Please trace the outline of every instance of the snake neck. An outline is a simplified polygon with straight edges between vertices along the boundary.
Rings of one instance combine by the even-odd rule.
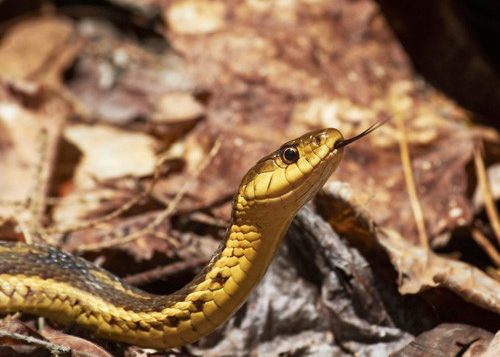
[[[250,253],[254,254],[252,262],[258,263],[254,267],[261,275],[262,277],[276,252],[278,246],[283,238],[294,215],[290,213],[286,207],[272,207],[267,203],[261,203],[249,202],[239,193],[234,200],[231,226],[227,233],[225,243],[225,249],[233,249],[233,253],[237,254],[242,252],[237,248],[245,249],[245,253]]]
[[[193,287],[193,293],[187,296],[187,300],[205,301],[205,315],[215,324],[227,319],[236,309],[243,304],[255,285],[259,282],[265,273],[276,251],[277,246],[282,239],[291,219],[282,219],[277,215],[263,220],[261,216],[266,210],[257,205],[241,204],[245,200],[239,195],[235,198],[231,223],[224,240],[208,266],[200,275]],[[207,308],[210,304],[214,304],[214,315],[210,314],[211,308]],[[268,210],[266,215],[270,216]]]

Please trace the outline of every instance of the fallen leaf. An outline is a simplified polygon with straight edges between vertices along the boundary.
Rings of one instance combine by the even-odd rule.
[[[160,97],[156,105],[156,110],[152,116],[152,120],[159,123],[175,122],[196,119],[200,117],[204,114],[204,108],[192,95],[185,93],[169,93],[171,94],[166,94]]]
[[[0,76],[12,80],[28,80],[41,83],[59,85],[61,84],[63,72],[72,63],[82,44],[76,33],[72,23],[67,19],[52,17],[43,17],[19,22],[10,28],[0,43]]]
[[[381,228],[376,228],[375,224],[369,213],[358,205],[350,190],[345,186],[330,185],[325,187],[324,194],[321,198],[322,212],[327,215],[328,222],[337,230],[341,232],[348,232],[346,236],[357,236],[359,231],[364,231],[363,235],[357,238],[363,240],[375,239],[385,250],[398,274],[398,284],[401,294],[416,294],[427,288],[440,286],[449,289],[467,301],[488,310],[498,313],[500,312],[500,283],[491,278],[476,267],[453,259],[442,257],[423,247],[412,243],[393,230]],[[358,227],[351,230],[352,226]]]
[[[74,125],[67,128],[64,135],[71,142],[82,151],[82,159],[75,175],[75,185],[79,188],[91,188],[95,186],[95,180],[102,181],[129,176],[138,177],[151,175],[154,171],[156,160],[156,143],[154,139],[145,134],[131,132],[103,125],[90,126],[80,125]]]
[[[185,34],[204,34],[214,32],[223,28],[225,24],[226,10],[226,6],[224,2],[220,1],[209,1],[203,0],[199,1],[187,0],[176,2],[166,10],[166,19],[168,24],[174,32]]]
[[[378,237],[379,242],[385,247],[395,267],[400,273],[399,286],[402,294],[419,292],[428,287],[442,286],[453,291],[464,299],[481,307],[500,314],[500,283],[473,266],[459,261],[439,256],[418,246],[410,244],[394,231],[381,231]]]
[[[55,344],[66,346],[70,348],[72,352],[72,356],[77,357],[85,357],[89,356],[96,357],[113,357],[113,355],[94,343],[79,337],[63,333],[53,329],[49,329],[45,328],[42,332],[42,335],[50,341]]]
[[[453,357],[458,355],[465,356],[483,356],[492,338],[492,334],[480,328],[461,324],[445,324],[440,325],[429,331],[424,332],[408,345],[399,351],[391,354],[391,357],[409,357],[432,356]]]
[[[500,353],[500,331],[496,333],[487,349],[482,355],[482,357],[494,357],[499,355]]]

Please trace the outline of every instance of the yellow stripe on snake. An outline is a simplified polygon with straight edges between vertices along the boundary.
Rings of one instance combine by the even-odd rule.
[[[285,144],[278,150],[260,160],[244,177],[234,198],[231,222],[225,238],[209,263],[193,281],[176,293],[165,296],[153,295],[127,285],[108,272],[82,259],[43,244],[28,245],[23,243],[0,242],[0,313],[24,312],[45,317],[64,323],[76,323],[93,331],[97,336],[149,348],[164,349],[178,347],[195,341],[212,332],[225,321],[243,304],[251,291],[265,273],[296,212],[317,193],[340,162],[344,146],[374,130],[375,125],[358,136],[345,140],[337,129],[326,129],[309,133]]]

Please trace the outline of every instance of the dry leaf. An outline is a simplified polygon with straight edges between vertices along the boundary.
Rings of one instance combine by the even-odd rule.
[[[199,1],[187,0],[175,2],[167,11],[166,16],[167,22],[173,31],[184,34],[202,34],[214,32],[223,28],[225,24],[226,10],[226,5],[221,1],[209,1],[203,0]]]
[[[484,353],[492,339],[492,334],[482,329],[476,327],[460,324],[441,324],[433,329],[425,332],[420,335],[406,347],[395,353],[391,354],[391,357],[414,357],[427,356],[454,357],[459,355],[468,357],[479,356],[484,356]]]
[[[96,219],[116,210],[123,206],[128,201],[133,199],[135,192],[128,192],[123,189],[118,188],[114,189],[107,187],[99,187],[92,190],[77,190],[66,194],[57,201],[53,207],[52,216],[55,225],[70,225],[87,220]]]
[[[75,185],[79,188],[91,188],[95,186],[95,180],[102,181],[129,176],[138,177],[151,175],[154,171],[156,160],[156,143],[154,139],[145,134],[131,132],[103,125],[90,126],[80,125],[74,125],[67,128],[64,136],[81,151],[83,156],[75,177]]]
[[[192,95],[185,93],[172,93],[161,96],[156,104],[156,109],[152,116],[152,120],[159,123],[164,123],[182,121],[196,119],[200,117],[204,114],[204,108]]]
[[[113,357],[113,355],[106,351],[101,347],[89,341],[82,338],[66,334],[53,329],[45,328],[42,332],[43,336],[53,343],[71,348],[72,356],[77,357],[85,357],[89,356],[96,357]]]
[[[399,285],[401,293],[405,294],[421,292],[424,288],[441,286],[451,290],[466,300],[498,314],[500,313],[500,283],[473,266],[456,260],[441,257],[421,247],[410,243],[394,231],[381,231],[377,236],[379,242],[384,246],[391,258],[392,263],[400,273]]]
[[[69,67],[81,46],[81,40],[77,37],[71,21],[61,18],[46,17],[23,21],[10,28],[6,35],[0,43],[0,77],[15,80],[29,80],[42,83],[60,85],[62,78],[63,71]]]
[[[500,331],[495,334],[495,335],[491,341],[490,345],[489,345],[487,350],[483,353],[481,357],[494,357],[500,355]]]
[[[368,211],[356,204],[356,200],[345,186],[329,185],[325,189],[321,199],[322,213],[327,215],[328,220],[337,231],[347,233],[348,237],[357,236],[359,231],[364,231],[358,240],[376,239],[386,251],[399,277],[398,281],[399,289],[402,294],[415,294],[427,288],[440,286],[449,289],[466,300],[495,313],[500,313],[500,283],[491,278],[476,267],[453,259],[441,257],[431,251],[412,243],[393,230],[379,228],[375,229],[375,225]]]

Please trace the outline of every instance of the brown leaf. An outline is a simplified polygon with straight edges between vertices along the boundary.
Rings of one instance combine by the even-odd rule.
[[[459,226],[470,224],[472,217],[471,203],[467,195],[468,176],[466,167],[472,156],[473,138],[469,130],[464,126],[446,121],[431,113],[421,115],[408,123],[407,130],[409,134],[411,159],[417,188],[418,198],[425,214],[425,224],[432,243],[434,238]],[[398,134],[390,125],[386,125],[368,139],[346,150],[345,159],[339,170],[337,177],[349,183],[356,195],[356,202],[367,210],[379,225],[396,230],[407,240],[417,242],[416,226],[404,179],[399,151],[394,139]]]
[[[137,192],[131,192],[123,188],[101,187],[97,187],[91,190],[75,189],[71,187],[72,192],[66,193],[57,201],[53,207],[52,214],[53,223],[57,226],[78,225],[79,222],[100,218],[110,213],[120,209],[125,203],[132,199]]]
[[[76,172],[74,180],[74,184],[78,189],[93,188],[96,182],[130,176],[135,177],[150,176],[154,171],[156,160],[155,147],[157,146],[155,140],[147,134],[135,133],[103,125],[88,126],[82,125],[74,125],[67,128],[64,136],[82,151],[82,159]]]
[[[226,14],[226,5],[221,1],[198,1],[186,0],[174,3],[168,10],[166,14],[168,24],[174,32],[185,34],[204,34],[214,32],[224,27]]]
[[[496,313],[500,313],[500,283],[487,275],[480,270],[468,264],[452,259],[441,257],[416,245],[409,243],[394,231],[380,230],[377,236],[380,243],[384,246],[391,258],[392,263],[400,273],[399,283],[401,294],[416,293],[426,288],[439,286],[446,287],[468,301]]]
[[[81,46],[81,40],[77,37],[72,23],[66,19],[53,17],[41,18],[23,21],[10,28],[0,44],[0,76],[15,80],[29,80],[42,83],[60,85],[63,72],[73,61]]]
[[[496,333],[487,349],[482,356],[483,357],[494,357],[500,355],[500,331]]]
[[[165,11],[167,22],[174,25],[168,35],[176,49],[183,53],[191,64],[198,82],[211,91],[211,110],[209,120],[221,126],[252,123],[279,130],[288,129],[290,115],[301,102],[328,97],[354,102],[368,110],[386,93],[388,85],[392,80],[412,77],[407,61],[378,14],[375,4],[365,1],[352,3],[321,1],[314,2],[294,1],[284,3],[254,2],[216,2],[174,1]],[[192,19],[209,17],[217,13],[226,14],[221,21],[211,20],[218,25],[209,26],[209,34],[195,30],[195,34],[176,30],[182,25],[181,14],[192,14]],[[328,127],[337,121],[337,112],[329,112]],[[197,10],[201,6],[224,9],[206,13]]]
[[[43,336],[49,340],[53,343],[71,348],[72,354],[73,357],[84,357],[88,356],[97,357],[113,357],[113,355],[105,350],[101,347],[92,342],[79,337],[66,334],[53,329],[45,328],[42,332]]]
[[[152,121],[160,123],[164,123],[184,121],[201,117],[204,113],[204,106],[191,95],[187,93],[170,93],[161,96],[156,104],[156,109],[152,117]]]
[[[500,313],[500,283],[494,280],[480,270],[468,264],[452,259],[439,256],[431,251],[412,243],[393,230],[380,228],[375,229],[375,225],[369,213],[355,203],[356,199],[352,197],[352,192],[345,186],[330,185],[326,187],[324,195],[321,199],[322,212],[326,214],[330,223],[337,230],[341,232],[348,232],[347,237],[357,236],[359,231],[364,233],[356,239],[367,240],[374,239],[381,244],[389,256],[394,267],[398,272],[398,278],[399,289],[402,294],[415,294],[427,288],[441,286],[454,292],[465,300],[496,313]],[[364,243],[364,245],[373,246],[373,244]]]
[[[425,332],[420,335],[408,345],[396,353],[391,354],[391,357],[409,357],[432,356],[448,357],[461,356],[483,356],[492,338],[492,334],[480,328],[461,324],[441,324],[433,329]]]

